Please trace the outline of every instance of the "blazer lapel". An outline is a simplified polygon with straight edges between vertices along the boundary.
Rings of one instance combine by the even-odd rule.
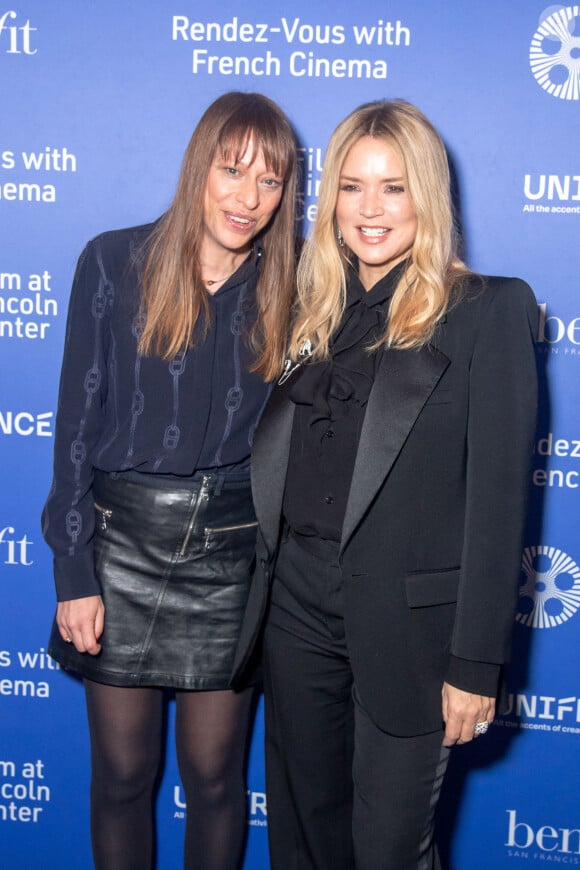
[[[253,499],[257,517],[265,544],[270,554],[274,553],[278,542],[279,530],[295,406],[287,397],[289,384],[275,387],[256,431],[253,444],[251,470]]]
[[[369,505],[383,483],[425,403],[451,361],[443,353],[429,345],[418,350],[387,349],[384,353],[370,394],[358,448],[342,531],[341,552],[363,517]]]

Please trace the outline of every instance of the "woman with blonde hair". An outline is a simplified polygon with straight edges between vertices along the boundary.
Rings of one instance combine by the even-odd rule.
[[[53,550],[58,606],[50,643],[50,655],[84,677],[92,753],[91,826],[95,866],[101,870],[145,870],[153,865],[153,797],[162,754],[164,694],[175,691],[177,757],[187,805],[184,866],[221,870],[239,866],[245,827],[244,755],[252,695],[251,685],[232,692],[228,679],[248,590],[257,531],[249,478],[249,455],[255,427],[283,359],[295,274],[296,145],[291,126],[279,107],[262,95],[231,92],[217,99],[204,113],[188,145],[173,203],[157,223],[102,234],[88,244],[79,261],[71,295],[56,426],[54,481],[44,511],[44,535]]]
[[[521,280],[473,275],[457,256],[446,151],[434,127],[420,111],[405,101],[380,101],[358,107],[333,132],[325,158],[317,221],[299,266],[299,302],[284,371],[262,417],[253,445],[253,495],[259,526],[256,570],[235,662],[235,675],[243,674],[264,624],[268,816],[272,870],[430,870],[439,866],[434,840],[433,818],[451,747],[486,733],[493,719],[501,671],[507,659],[519,570],[536,402],[534,342],[537,308],[532,292]]]

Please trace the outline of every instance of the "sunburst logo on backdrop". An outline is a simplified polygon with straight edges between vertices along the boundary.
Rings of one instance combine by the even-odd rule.
[[[550,95],[565,100],[580,100],[580,5],[573,6],[549,6],[542,14],[538,28],[531,41],[529,57],[532,72],[537,81]]]
[[[561,550],[548,546],[537,546],[524,549],[522,561],[522,578],[519,593],[519,602],[516,621],[531,628],[552,628],[560,625],[572,618],[580,607],[580,568],[574,560]]]

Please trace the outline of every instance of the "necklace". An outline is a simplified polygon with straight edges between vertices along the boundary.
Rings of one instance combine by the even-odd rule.
[[[238,266],[235,266],[233,270],[225,276],[221,278],[215,279],[202,279],[202,281],[207,287],[211,287],[216,284],[221,283],[227,280],[237,270]],[[254,252],[254,248],[252,246],[250,254]],[[260,256],[260,252],[258,252],[258,256]]]
[[[217,279],[202,279],[204,284],[205,284],[209,287],[213,286],[214,284],[219,283],[224,281],[229,277],[230,277],[228,274],[227,276]]]

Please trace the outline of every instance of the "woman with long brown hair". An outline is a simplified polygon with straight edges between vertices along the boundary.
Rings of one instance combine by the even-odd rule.
[[[162,753],[162,713],[166,689],[176,692],[176,753],[187,804],[184,867],[218,870],[238,867],[245,825],[244,755],[252,693],[251,686],[235,692],[228,688],[233,654],[247,597],[256,526],[249,481],[249,457],[254,430],[283,359],[295,273],[296,144],[288,119],[272,101],[258,94],[227,93],[208,107],[189,141],[173,203],[157,223],[103,234],[90,242],[80,258],[71,295],[56,427],[54,482],[44,510],[44,536],[53,549],[58,606],[50,644],[50,655],[84,677],[92,752],[91,825],[95,866],[101,870],[147,869],[153,861],[153,795]]]

